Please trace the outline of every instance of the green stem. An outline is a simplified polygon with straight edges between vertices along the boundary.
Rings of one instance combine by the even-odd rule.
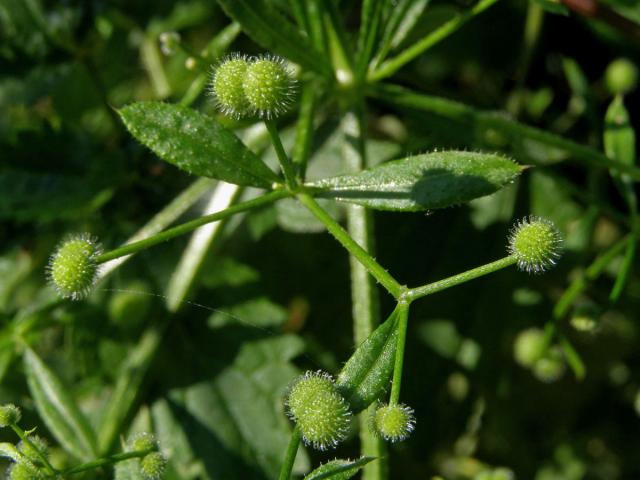
[[[350,260],[352,305],[354,340],[356,346],[362,344],[371,334],[380,323],[379,292],[374,279],[366,268],[355,256],[351,255]],[[363,103],[361,98],[357,105],[344,114],[341,124],[343,138],[341,151],[345,165],[351,172],[356,173],[367,167],[365,141],[366,135]],[[388,477],[385,446],[384,442],[375,436],[369,427],[369,419],[372,412],[366,410],[359,415],[360,431],[360,453],[362,457],[374,457],[380,459],[365,466],[362,473],[362,480],[382,480]],[[375,255],[375,241],[373,212],[361,206],[352,204],[346,207],[348,234],[370,255]]]
[[[402,299],[408,301],[412,301],[423,297],[452,287],[469,281],[477,278],[497,271],[517,263],[517,259],[514,255],[510,255],[499,260],[493,262],[467,271],[435,282],[419,287],[413,288],[406,292]]]
[[[103,263],[125,255],[129,255],[192,231],[199,227],[212,222],[218,221],[236,214],[242,212],[266,205],[292,195],[287,190],[278,189],[265,194],[259,197],[236,205],[215,213],[198,218],[174,227],[142,240],[128,244],[105,253],[97,257],[97,263]]]
[[[298,178],[303,181],[305,177],[307,163],[310,155],[313,136],[314,118],[317,86],[312,83],[308,83],[303,87],[302,91],[299,115],[296,130],[296,138],[292,154],[292,159],[294,163],[298,168]]]
[[[421,40],[399,54],[395,57],[384,62],[379,68],[369,75],[369,80],[372,84],[392,75],[402,67],[423,53],[428,49],[456,31],[472,18],[497,2],[497,0],[480,0],[474,7],[446,22]]]
[[[358,56],[356,66],[356,75],[359,80],[364,80],[368,65],[372,57],[378,34],[384,2],[377,0],[364,0],[363,3],[361,17],[361,23],[359,31],[358,46]]]
[[[305,193],[300,193],[297,197],[301,203],[307,207],[315,217],[323,223],[331,234],[353,255],[388,292],[396,298],[398,298],[405,292],[405,288],[396,281],[386,270],[345,231],[311,196]]]
[[[145,456],[154,451],[153,449],[148,449],[146,450],[129,452],[117,454],[106,457],[89,462],[73,467],[62,472],[63,475],[70,475],[96,469],[105,466],[112,465],[119,462],[135,458],[140,458]]]
[[[327,40],[323,22],[324,10],[324,0],[311,0],[306,2],[307,17],[309,22],[309,35],[314,46],[321,54],[326,55],[327,49]]]
[[[566,139],[556,134],[552,133],[514,121],[500,113],[480,111],[458,102],[438,97],[416,93],[405,88],[394,85],[379,85],[368,90],[369,94],[394,106],[402,106],[425,111],[477,127],[492,128],[518,139],[526,138],[540,142],[563,150],[582,160],[586,164],[601,168],[609,168],[627,174],[636,180],[640,180],[640,168],[609,159],[607,156],[591,148]]]
[[[401,303],[398,309],[398,334],[393,376],[392,387],[390,395],[390,404],[399,404],[404,358],[409,309],[409,304]]]
[[[13,424],[11,427],[21,440],[23,442],[31,448],[38,456],[45,466],[45,467],[50,475],[56,476],[58,472],[51,464],[44,453],[40,451],[40,450],[28,437],[25,431],[17,425]]]
[[[287,186],[292,190],[298,187],[293,165],[286,153],[283,146],[276,126],[273,120],[265,120],[264,122],[269,134],[283,172]]]
[[[279,480],[290,480],[291,475],[301,438],[301,433],[297,426],[295,427],[291,435],[290,441],[288,445],[278,479]]]

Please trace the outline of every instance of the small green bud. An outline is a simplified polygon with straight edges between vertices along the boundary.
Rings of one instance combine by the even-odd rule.
[[[514,357],[517,362],[524,367],[528,368],[533,366],[537,360],[538,360],[544,355],[547,348],[547,342],[545,333],[541,330],[536,328],[530,328],[519,333],[514,342]]]
[[[562,353],[558,347],[556,346],[550,348],[543,357],[537,360],[533,366],[533,372],[536,378],[545,383],[553,383],[562,377],[566,369],[564,359]]]
[[[375,411],[373,415],[372,422],[373,432],[386,440],[394,443],[405,440],[415,428],[415,419],[413,409],[403,404],[390,404],[388,405],[380,405]]]
[[[129,440],[127,448],[128,451],[145,451],[149,450],[153,451],[157,451],[159,447],[154,435],[145,432],[141,432],[136,434]]]
[[[22,460],[18,462],[13,464],[9,469],[8,480],[34,480],[45,479],[47,476],[41,470],[28,460]]]
[[[339,393],[331,376],[322,372],[307,372],[293,383],[288,394],[287,401],[288,412],[290,416],[300,429],[304,443],[322,451],[334,447],[345,438],[348,432],[351,414],[347,402]]]
[[[37,435],[29,435],[28,437],[30,444],[23,441],[20,442],[17,447],[20,452],[31,461],[36,464],[41,462],[40,454],[41,456],[48,457],[49,453],[49,449],[48,445],[44,439]]]
[[[86,297],[94,285],[98,274],[98,265],[95,259],[103,252],[98,242],[88,234],[73,235],[62,242],[51,257],[48,268],[49,279],[58,292],[60,296],[74,300],[78,300]]]
[[[628,93],[636,88],[638,79],[638,69],[634,63],[627,59],[623,58],[619,58],[610,63],[605,73],[605,82],[608,89],[613,95]]]
[[[166,468],[167,459],[160,452],[153,452],[143,457],[140,462],[140,471],[144,480],[160,480],[162,477]]]
[[[0,428],[15,425],[20,421],[21,417],[21,413],[20,409],[16,406],[12,404],[7,404],[0,406]]]
[[[245,57],[237,54],[225,59],[219,64],[214,73],[211,85],[211,90],[217,102],[219,109],[226,115],[236,118],[241,118],[248,115],[251,111],[251,107],[248,101],[243,88],[243,82],[246,76],[249,63]]]
[[[535,216],[530,216],[524,218],[512,227],[509,237],[508,252],[516,257],[518,268],[529,273],[539,274],[554,266],[561,253],[562,237],[552,222]]]
[[[263,118],[269,119],[277,117],[287,111],[290,106],[295,86],[292,75],[283,59],[273,56],[264,56],[256,59],[249,64],[243,84],[245,95],[254,113]]]

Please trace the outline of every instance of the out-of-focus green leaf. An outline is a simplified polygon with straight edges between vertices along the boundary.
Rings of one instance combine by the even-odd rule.
[[[88,460],[97,457],[96,440],[95,435],[86,418],[79,409],[68,389],[51,369],[50,370],[33,350],[27,349],[24,354],[25,366],[29,388],[39,414],[60,445],[71,455],[83,460]]]
[[[214,288],[226,286],[235,287],[258,281],[260,277],[259,272],[250,266],[240,262],[231,257],[215,256],[207,265],[206,271],[201,274],[201,282],[208,288]]]
[[[395,211],[417,211],[448,207],[466,202],[492,193],[513,182],[521,172],[523,168],[504,156],[493,154],[457,151],[447,151],[419,155],[389,162],[363,171],[359,173],[326,179],[309,185],[319,189],[319,195],[350,203],[356,203],[370,208]]]
[[[219,309],[209,317],[207,324],[212,328],[218,328],[232,324],[241,324],[255,326],[261,328],[275,327],[281,325],[286,322],[288,315],[286,309],[274,303],[265,297],[260,297],[229,307]]]
[[[98,438],[99,442],[99,451],[103,454],[108,454],[112,449],[124,425],[126,419],[136,399],[148,368],[156,353],[161,340],[161,333],[157,327],[151,327],[142,337],[138,344],[130,353],[128,358],[124,361],[119,375],[100,425]]]
[[[112,192],[109,188],[100,190],[87,179],[76,176],[47,173],[38,173],[9,169],[0,172],[0,218],[27,221],[35,220],[46,221],[74,218],[85,215],[94,211],[106,203],[112,197]]]
[[[219,179],[233,184],[269,188],[279,178],[232,133],[213,119],[187,107],[157,102],[138,102],[122,108],[119,112],[128,130],[142,143],[164,160],[191,174]]]
[[[463,339],[458,332],[456,326],[451,320],[431,320],[420,325],[418,332],[419,338],[426,344],[443,357],[448,358],[453,358],[459,352]]]
[[[558,1],[554,0],[532,0],[546,11],[550,13],[555,14],[565,15],[565,16],[569,15],[569,9]]]
[[[378,57],[378,61],[382,59],[390,51],[400,46],[409,34],[428,5],[430,0],[399,0],[392,10],[384,28],[384,35],[382,40]]]
[[[330,69],[324,57],[320,55],[287,19],[263,0],[218,0],[218,2],[228,15],[240,24],[245,32],[254,40],[268,51],[272,51],[290,59],[306,69],[325,74],[330,74]]]
[[[176,471],[185,474],[185,478],[200,478],[207,479],[230,478],[259,479],[276,477],[290,436],[290,426],[283,412],[282,399],[288,384],[297,375],[297,371],[288,361],[301,352],[303,345],[301,340],[293,335],[288,335],[247,342],[242,347],[233,364],[226,368],[212,381],[205,381],[172,391],[166,400],[159,401],[152,407],[156,432],[162,445],[173,452],[171,462]],[[298,455],[297,472],[308,470],[308,461],[305,455]]]
[[[336,384],[343,395],[348,401],[353,411],[358,412],[364,409],[381,396],[388,386],[389,380],[393,371],[397,338],[397,311],[394,311],[387,320],[374,330],[371,334],[356,350],[344,366],[337,378]]]
[[[355,461],[338,459],[327,462],[314,470],[304,477],[304,480],[323,480],[327,479],[336,480],[348,480],[358,473],[359,470],[375,459],[371,457],[364,457]]]

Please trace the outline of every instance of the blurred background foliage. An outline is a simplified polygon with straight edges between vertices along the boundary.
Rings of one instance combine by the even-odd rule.
[[[183,102],[216,116],[206,89],[207,71],[225,51],[262,52],[211,0],[0,0],[0,329],[0,403],[13,402],[24,407],[26,425],[57,444],[54,430],[36,411],[21,358],[27,345],[34,349],[71,393],[97,432],[101,452],[111,452],[128,431],[153,430],[171,459],[167,479],[264,479],[276,476],[291,428],[281,406],[288,382],[301,370],[322,368],[335,373],[353,350],[347,253],[304,211],[289,201],[235,218],[197,244],[183,238],[155,247],[106,272],[95,293],[84,303],[60,302],[46,284],[44,271],[49,253],[66,233],[89,231],[108,248],[116,247],[144,227],[150,232],[204,212],[219,186],[214,181],[193,180],[157,159],[129,136],[113,110],[134,100],[155,99]],[[468,205],[427,214],[376,213],[378,260],[404,283],[417,286],[503,256],[510,223],[530,213],[553,219],[566,237],[566,252],[557,268],[542,276],[529,276],[510,269],[425,299],[411,309],[403,400],[416,409],[417,428],[411,439],[390,449],[391,478],[469,479],[488,471],[512,473],[519,479],[631,479],[640,477],[638,312],[640,308],[638,263],[625,248],[625,234],[637,226],[632,210],[608,172],[573,163],[566,152],[521,137],[512,142],[498,130],[465,126],[432,114],[374,101],[369,103],[367,147],[374,161],[446,147],[505,151],[521,163],[535,165],[515,185]],[[633,0],[607,0],[609,8],[637,29],[625,30],[571,11],[550,1],[503,0],[399,72],[393,82],[507,115],[601,150],[614,73],[605,74],[612,61],[624,56],[636,65],[640,59],[640,3]],[[317,120],[309,179],[342,172],[337,111],[329,104]],[[513,353],[518,334],[531,328],[558,330],[560,340],[547,364],[519,365]],[[465,0],[433,0],[426,9],[416,3],[416,21],[402,45],[411,44],[471,3]],[[222,120],[241,131],[246,141],[267,158],[275,158],[259,128]],[[359,1],[342,1],[338,3],[346,26],[354,32],[359,22]],[[298,457],[297,473],[335,455],[307,452]],[[640,115],[637,89],[623,97],[633,125]],[[285,146],[294,140],[295,114],[281,122]],[[578,281],[581,290],[566,307],[557,307],[564,292]],[[355,432],[338,456],[358,456]],[[619,297],[609,295],[618,278],[629,270]],[[55,461],[63,466],[73,455],[58,448]],[[290,8],[285,0],[271,0],[286,15]],[[256,195],[248,189],[229,193],[240,198]],[[383,314],[392,308],[391,299],[383,296]],[[594,262],[607,250],[612,254],[594,267]]]

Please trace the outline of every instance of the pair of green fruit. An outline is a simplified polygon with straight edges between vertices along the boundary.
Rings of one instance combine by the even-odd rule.
[[[237,54],[221,62],[215,71],[211,85],[212,92],[216,99],[219,107],[226,115],[236,118],[252,116],[269,119],[279,116],[289,108],[295,87],[295,82],[284,60],[274,56],[264,56],[252,58]]]
[[[296,380],[291,387],[286,400],[289,415],[301,432],[303,441],[317,449],[324,450],[334,447],[347,437],[352,414],[347,401],[341,394],[332,377],[324,372],[307,372]],[[398,442],[406,439],[414,429],[415,423],[413,410],[404,404],[380,404],[373,413],[371,418],[370,427],[376,435],[390,442]]]

